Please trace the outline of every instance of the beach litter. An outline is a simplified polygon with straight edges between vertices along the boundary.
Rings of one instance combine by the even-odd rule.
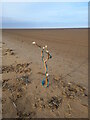
[[[32,63],[24,63],[22,64],[17,64],[15,70],[16,73],[23,73],[21,72],[27,73],[31,72],[30,64]]]
[[[26,85],[26,87],[28,83],[31,83],[30,79],[29,81],[29,76],[27,75],[19,77],[18,76],[17,80],[20,81],[22,80]]]
[[[60,97],[55,97],[57,96],[53,97],[48,101],[48,106],[53,110],[54,109],[58,109],[59,106],[62,102],[62,98]]]
[[[10,65],[11,66],[2,66],[2,73],[7,73],[14,72],[14,66]]]
[[[4,55],[8,55],[7,54],[11,55],[15,55],[14,51],[11,49],[7,49],[4,51]]]
[[[21,73],[25,73],[32,74],[30,73],[31,71],[30,64],[32,63],[24,63],[22,64],[13,65],[7,66],[2,66],[1,71],[2,69],[2,73],[8,73],[12,72]]]
[[[35,104],[34,102],[33,106],[36,110],[36,108],[42,109],[45,109],[46,105],[44,100],[41,96],[40,98],[35,97]]]
[[[42,47],[35,42],[32,42],[33,45],[35,45],[41,49],[41,55],[43,64],[44,62],[45,74],[45,78],[43,78],[42,82],[42,86],[48,87],[49,85],[49,76],[48,72],[47,61],[52,58],[52,57],[48,50],[47,45],[46,45],[43,47]],[[45,52],[47,54],[47,58],[45,60],[44,56],[45,58]]]
[[[80,85],[78,85],[74,83],[70,83],[66,84],[63,84],[63,89],[64,87],[63,94],[69,98],[73,98],[72,99],[76,97],[87,96],[88,96],[86,92],[86,91],[85,87],[83,87]]]
[[[33,115],[34,117],[36,113],[34,111],[27,113],[23,111],[19,111],[18,109],[17,114],[17,116],[20,118],[29,118],[29,119],[33,117]]]
[[[16,108],[14,109],[17,109],[17,105],[16,105],[15,101],[14,101],[10,98],[14,107]]]

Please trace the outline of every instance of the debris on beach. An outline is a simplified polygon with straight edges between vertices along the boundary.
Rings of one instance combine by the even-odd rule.
[[[6,51],[5,49],[3,55],[9,55],[7,54],[11,55],[15,55],[15,54],[14,50],[10,49],[6,49]]]
[[[30,67],[32,66],[30,66],[31,62],[30,63],[26,63],[13,65],[6,66],[2,66],[2,73],[7,73],[14,72],[18,73],[14,79],[3,79],[2,85],[3,91],[8,90],[12,92],[17,90],[21,88],[21,86],[26,85],[26,87],[28,83],[31,83],[31,79],[28,77],[31,75],[32,71]],[[12,80],[12,83],[9,82],[9,80]],[[18,99],[20,96],[21,95],[18,95]],[[21,73],[23,74],[20,74]]]
[[[7,73],[14,72],[14,66],[10,65],[11,66],[2,66],[2,73]]]
[[[12,96],[8,98],[11,100],[13,106],[16,110],[17,111],[17,117],[21,118],[26,117],[26,118],[32,118],[35,115],[35,112],[33,111],[28,113],[20,110],[19,111],[18,104],[17,104],[18,96],[16,100],[13,94],[12,94]],[[12,97],[12,98],[11,97]]]
[[[31,69],[29,65],[32,63],[25,63],[23,64],[17,64],[15,70],[16,73],[23,73],[21,72],[27,73],[31,72]]]
[[[8,83],[2,83],[2,86],[3,90],[8,88]]]
[[[42,82],[42,86],[48,87],[49,85],[49,77],[48,70],[47,61],[52,58],[51,54],[49,53],[47,45],[46,45],[42,47],[38,44],[36,42],[32,42],[32,44],[40,48],[41,49],[41,53],[42,61],[44,65],[45,71],[45,78],[43,78]],[[47,56],[45,59],[45,52]],[[42,75],[43,75],[43,74],[42,73]]]
[[[72,110],[70,103],[68,103],[67,106],[67,115],[69,115],[70,117]]]
[[[23,81],[22,85],[23,84],[26,84],[26,87],[28,83],[31,83],[31,80],[30,80],[28,75],[23,75],[25,76],[21,76],[15,79],[18,81]]]
[[[55,84],[58,88],[62,86],[59,85],[61,85],[62,79],[62,75],[58,76],[52,75],[51,74],[50,79],[52,79],[54,85]]]
[[[2,84],[3,86],[4,83],[9,81],[9,79],[3,79]]]
[[[79,84],[77,84],[73,82],[68,82],[62,79],[60,79],[60,77],[53,76],[52,77],[53,83],[59,88],[61,88],[62,94],[64,96],[68,98],[73,99],[77,97],[85,97],[83,96],[87,97],[88,96],[88,92],[86,88]],[[61,77],[62,78],[62,75]]]
[[[63,77],[62,74],[59,76],[53,76],[53,79],[58,82],[58,81],[62,80]]]
[[[26,73],[30,74],[31,70],[30,66],[28,66],[32,63],[26,63],[22,64],[17,64],[16,66],[12,65],[8,66],[2,66],[2,73],[8,73],[12,72],[21,73]]]
[[[17,111],[17,116],[20,118],[33,118],[31,117],[35,116],[36,113],[34,111],[32,112],[26,113],[22,111],[17,110],[19,111]]]
[[[16,110],[17,108],[17,106],[14,99],[10,97],[8,98],[10,99],[12,103],[15,108]]]
[[[46,105],[44,99],[40,97],[40,98],[35,97],[35,104],[33,106],[36,110],[36,108],[43,109],[47,106]]]
[[[69,98],[73,98],[83,96],[88,96],[86,92],[86,88],[81,86],[82,85],[78,85],[74,83],[70,83],[66,84],[67,83],[63,84],[63,89],[64,87],[63,92],[63,94]]]
[[[52,97],[48,102],[48,106],[53,110],[54,109],[58,109],[59,106],[62,102],[62,98],[60,97]]]

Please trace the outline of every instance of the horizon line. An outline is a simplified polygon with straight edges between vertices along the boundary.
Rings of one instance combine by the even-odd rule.
[[[10,29],[8,30],[12,29],[16,30],[15,29],[19,30],[23,29],[21,30],[28,29],[28,30],[32,29],[30,30],[34,29],[32,30],[37,29],[90,29],[90,27],[76,27],[78,28],[74,27],[67,27],[69,28],[65,27],[67,28],[1,28],[0,29],[4,30],[5,29],[5,30]]]

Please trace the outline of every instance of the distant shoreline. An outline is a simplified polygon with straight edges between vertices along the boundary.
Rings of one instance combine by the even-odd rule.
[[[5,30],[58,30],[71,29],[90,29],[90,28],[0,28],[0,29]]]

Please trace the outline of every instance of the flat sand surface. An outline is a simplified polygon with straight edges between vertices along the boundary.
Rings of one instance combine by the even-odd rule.
[[[3,118],[21,118],[19,117],[26,118],[87,118],[88,116],[88,29],[50,29],[26,30],[10,30],[6,29],[8,30],[2,30],[2,38],[3,36],[2,45],[2,53],[3,57],[2,72],[3,76],[2,91],[2,112]],[[44,72],[44,67],[41,56],[41,50],[32,44],[33,40],[39,44],[43,47],[44,45],[48,45],[48,49],[52,56],[52,60],[51,58],[48,62],[49,81],[50,83],[49,87],[45,88],[42,84],[42,79],[45,77]],[[26,79],[27,81],[27,86],[26,83]]]

